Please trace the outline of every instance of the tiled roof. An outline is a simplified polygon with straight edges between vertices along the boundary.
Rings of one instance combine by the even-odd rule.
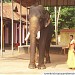
[[[62,5],[69,6],[75,6],[75,0],[19,0],[14,0],[15,2],[20,3],[20,1],[21,1],[22,5],[25,6],[30,6],[36,3],[46,6],[64,6]]]
[[[11,3],[3,3],[3,16],[4,18],[9,18],[12,19],[12,8],[11,8]],[[18,3],[14,3],[14,7],[13,8],[15,8],[16,5],[18,9],[18,12],[14,12],[14,20],[19,20],[20,19],[20,5]],[[26,8],[22,6],[22,15],[26,15]],[[25,18],[22,17],[22,20],[25,21]],[[0,11],[1,11],[1,7],[0,7]],[[1,14],[0,14],[1,17]],[[2,13],[0,12],[0,13]]]

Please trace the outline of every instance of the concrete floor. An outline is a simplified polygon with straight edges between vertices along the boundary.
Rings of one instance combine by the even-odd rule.
[[[46,67],[48,68],[40,70],[38,68],[34,69],[30,69],[28,68],[29,60],[29,56],[30,58],[29,54],[22,52],[18,53],[18,52],[19,51],[15,50],[12,56],[12,51],[10,50],[5,50],[7,51],[3,52],[3,56],[2,58],[0,54],[0,75],[7,75],[5,74],[9,75],[7,74],[12,75],[19,75],[17,74],[22,75],[22,74],[26,75],[30,75],[28,74],[32,75],[36,74],[34,75],[56,75],[54,74],[49,74],[51,73],[75,73],[74,70],[68,69],[66,62],[67,58],[67,55],[55,54],[50,54],[51,58],[51,63],[50,64],[46,64]],[[62,74],[58,74],[60,75]]]

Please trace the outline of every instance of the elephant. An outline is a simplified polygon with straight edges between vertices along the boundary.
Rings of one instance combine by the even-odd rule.
[[[35,59],[36,45],[36,36],[38,31],[41,31],[40,34],[43,32],[41,30],[45,29],[47,27],[49,18],[51,18],[48,16],[50,16],[47,12],[42,5],[38,5],[36,6],[34,5],[30,7],[29,15],[29,19],[30,25],[29,25],[30,39],[30,62],[28,67],[31,69],[32,69],[36,68]],[[43,58],[41,56],[41,51],[40,50],[42,50],[40,46],[39,46],[39,57],[40,55],[39,59],[39,63],[38,66],[39,64],[40,68],[43,63],[40,62],[44,61],[40,59]],[[40,35],[40,36],[39,45],[42,45],[42,43],[40,43],[42,41],[40,41],[42,37],[42,35]]]
[[[39,44],[39,61],[38,68],[41,69],[41,68],[45,69],[46,67],[44,64],[44,55],[46,58],[46,63],[50,63],[51,62],[50,59],[49,53],[50,45],[52,37],[52,35],[54,32],[54,27],[50,21],[50,24],[45,28],[41,30],[40,31],[41,37],[40,35]]]

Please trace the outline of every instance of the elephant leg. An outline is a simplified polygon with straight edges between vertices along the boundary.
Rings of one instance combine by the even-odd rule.
[[[44,61],[45,51],[45,43],[44,39],[45,41],[44,35],[41,35],[39,43],[39,58],[38,69],[45,69],[47,67],[44,65]]]
[[[46,57],[46,63],[51,63],[49,54],[50,44],[50,40],[47,40],[46,45],[45,55]]]
[[[45,69],[46,67],[44,64],[44,62],[45,50],[43,46],[41,45],[40,44],[41,48],[39,48],[39,58],[38,69]]]
[[[47,49],[46,52],[46,63],[51,63],[49,53],[49,49]]]

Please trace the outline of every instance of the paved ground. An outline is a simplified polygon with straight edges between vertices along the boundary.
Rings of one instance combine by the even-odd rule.
[[[34,69],[30,69],[28,68],[29,60],[29,56],[30,58],[29,54],[22,52],[18,53],[16,49],[16,52],[15,50],[12,56],[12,51],[10,50],[6,50],[8,51],[3,52],[3,56],[2,58],[0,54],[0,74],[3,75],[1,74],[6,75],[6,74],[9,75],[7,74],[12,75],[13,74],[14,75],[18,75],[16,74],[22,75],[22,74],[26,75],[24,74],[28,75],[26,74],[34,75],[32,74],[41,75],[47,75],[45,74],[50,75],[55,75],[53,74],[48,74],[53,72],[54,74],[54,72],[59,73],[59,72],[66,73],[70,72],[74,73],[74,70],[72,70],[68,69],[67,64],[66,66],[67,55],[56,54],[52,54],[50,55],[51,57],[51,63],[50,64],[46,64],[46,66],[47,68],[42,70],[36,69],[38,68]]]

